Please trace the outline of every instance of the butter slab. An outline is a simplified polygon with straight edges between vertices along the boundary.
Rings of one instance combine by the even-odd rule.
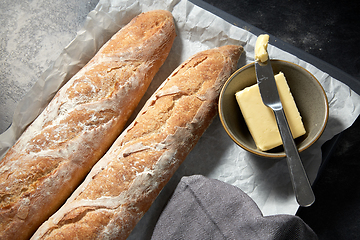
[[[263,104],[259,90],[258,85],[256,84],[236,93],[235,96],[244,118],[250,132],[258,149],[266,151],[276,147],[282,145],[281,135],[280,135],[273,111],[268,107]],[[284,74],[281,72],[275,76],[275,78],[279,94],[288,123],[294,139],[303,135],[306,133],[302,120],[302,119],[285,78]]]

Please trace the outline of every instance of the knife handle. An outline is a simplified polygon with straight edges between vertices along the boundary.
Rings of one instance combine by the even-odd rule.
[[[284,149],[285,151],[292,184],[296,197],[296,199],[300,206],[306,207],[311,205],[315,201],[315,197],[306,173],[301,160],[291,132],[283,110],[282,108],[278,110],[274,110],[275,117],[278,125],[279,130],[283,143]]]

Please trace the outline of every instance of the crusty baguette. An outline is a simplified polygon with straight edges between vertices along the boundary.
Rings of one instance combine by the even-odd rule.
[[[88,63],[66,84],[59,91],[43,112],[23,134],[17,142],[8,152],[0,163],[0,239],[28,239],[42,223],[62,205],[85,177],[93,166],[102,156],[119,135],[133,111],[146,91],[151,81],[167,57],[169,53],[176,35],[174,22],[171,12],[160,10],[143,13],[136,17],[111,38]]]
[[[94,167],[84,181],[71,196],[64,205],[37,230],[32,239],[126,239],[139,220],[149,208],[161,190],[197,142],[200,137],[209,125],[217,112],[217,100],[220,89],[224,82],[236,68],[239,57],[243,50],[241,46],[228,45],[198,53],[178,67],[150,98],[133,122],[123,132],[104,156]]]

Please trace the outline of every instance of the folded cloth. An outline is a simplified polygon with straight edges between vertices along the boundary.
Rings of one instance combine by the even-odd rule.
[[[289,215],[284,214],[264,217],[256,204],[248,195],[238,188],[229,184],[217,180],[211,179],[198,175],[187,177],[183,177],[177,187],[174,193],[161,214],[153,232],[152,239],[174,239],[178,240],[185,239],[253,239],[284,239],[288,240],[299,239],[304,239],[309,240],[318,238],[311,228],[297,216]]]

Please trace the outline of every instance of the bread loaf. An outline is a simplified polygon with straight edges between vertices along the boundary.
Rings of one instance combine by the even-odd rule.
[[[109,150],[94,167],[84,181],[71,196],[63,206],[37,230],[32,239],[126,239],[137,223],[148,209],[161,190],[192,149],[217,113],[217,101],[220,89],[224,82],[236,68],[239,57],[243,50],[241,46],[228,45],[196,54],[177,68],[157,90],[148,101],[135,119],[118,138]]]
[[[159,10],[140,14],[113,36],[83,68],[61,88],[46,108],[28,128],[0,162],[0,239],[28,239],[43,222],[60,207],[85,177],[93,166],[103,155],[119,135],[133,111],[146,91],[151,81],[167,57],[169,53],[176,34],[172,14],[167,11]]]

